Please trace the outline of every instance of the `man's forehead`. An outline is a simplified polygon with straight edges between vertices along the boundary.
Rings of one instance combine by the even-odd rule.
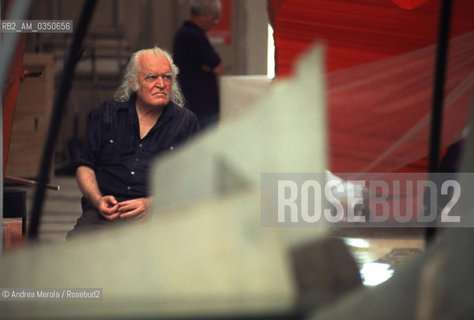
[[[153,72],[159,70],[162,72],[171,72],[171,68],[170,64],[168,60],[165,56],[161,55],[157,55],[150,53],[146,53],[148,54],[144,54],[139,57],[139,62],[140,68],[142,72]]]

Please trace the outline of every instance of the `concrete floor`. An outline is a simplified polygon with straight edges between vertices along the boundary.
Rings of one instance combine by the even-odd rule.
[[[72,230],[78,217],[80,217],[82,213],[80,202],[81,194],[77,185],[75,178],[71,176],[58,176],[51,181],[51,183],[60,186],[60,191],[48,190],[47,193],[47,197],[44,204],[42,220],[39,236],[41,241],[65,241],[66,233]]]
[[[43,212],[39,231],[39,240],[43,242],[54,241],[64,241],[68,231],[72,230],[77,219],[82,214],[80,202],[81,194],[78,188],[75,178],[72,176],[57,176],[50,181],[50,184],[61,186],[59,191],[49,190],[46,191],[46,197],[42,212]],[[10,187],[27,191],[27,210],[28,216],[30,216],[35,189],[35,187],[8,186]]]
[[[343,238],[358,264],[366,285],[375,285],[389,278],[400,263],[411,256],[421,253],[424,247],[423,230],[408,229],[404,230],[385,230],[381,229],[371,230],[342,229],[334,232],[334,236]],[[56,176],[50,183],[61,186],[59,191],[48,190],[44,205],[39,237],[40,241],[45,242],[51,241],[58,242],[65,241],[66,234],[74,227],[76,220],[81,214],[80,198],[81,194],[73,176]],[[29,214],[31,210],[34,188],[21,188],[27,191],[27,209]]]

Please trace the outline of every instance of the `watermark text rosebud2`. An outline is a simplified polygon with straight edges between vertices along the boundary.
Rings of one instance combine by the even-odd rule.
[[[325,173],[265,173],[261,175],[262,213],[262,224],[266,226],[288,226],[333,225],[340,227],[415,227],[435,226],[456,227],[474,227],[473,215],[454,210],[459,207],[463,195],[473,194],[474,187],[461,181],[474,181],[474,174],[467,174],[440,173],[433,174],[423,173],[338,173],[323,172]],[[470,201],[468,197],[463,202]]]

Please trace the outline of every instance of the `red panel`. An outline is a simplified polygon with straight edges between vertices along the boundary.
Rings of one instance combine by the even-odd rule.
[[[326,45],[326,68],[328,72],[328,101],[330,168],[333,172],[392,171],[423,158],[428,154],[429,126],[432,94],[433,72],[435,60],[435,44],[437,39],[440,1],[402,0],[289,0],[283,1],[272,0],[268,2],[270,16],[274,11],[277,76],[281,78],[291,74],[296,59],[318,40]],[[442,145],[446,147],[459,139],[468,119],[474,83],[469,77],[474,70],[474,0],[458,0],[454,1],[445,96],[445,107]]]
[[[278,76],[290,74],[296,58],[317,40],[324,41],[327,46],[327,68],[329,72],[358,65],[414,50],[435,43],[437,38],[439,11],[439,1],[430,0],[425,2],[414,10],[404,10],[389,0],[286,0],[281,6],[277,16],[274,30],[275,42],[278,52]],[[452,32],[453,36],[474,30],[474,1],[468,0],[454,1]]]
[[[394,0],[392,1],[400,7],[404,9],[412,10],[412,9],[416,8],[427,1],[428,0]]]
[[[6,169],[6,165],[13,126],[14,115],[20,81],[22,73],[21,66],[22,68],[23,55],[25,44],[25,34],[22,34],[14,58],[5,86],[6,86],[4,95],[2,97],[3,108],[2,112],[3,120],[3,175],[5,175]]]
[[[222,8],[221,12],[221,16],[219,22],[208,31],[207,35],[212,43],[223,44],[230,44],[232,41],[232,23],[231,19],[232,15],[232,0],[221,0]]]

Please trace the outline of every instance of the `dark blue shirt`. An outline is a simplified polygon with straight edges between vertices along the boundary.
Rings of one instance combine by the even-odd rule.
[[[99,187],[103,195],[113,195],[122,199],[127,198],[129,199],[148,196],[148,173],[153,159],[159,155],[173,150],[199,130],[199,126],[195,115],[187,109],[178,106],[171,102],[167,105],[156,123],[144,138],[140,138],[138,117],[135,106],[135,95],[128,102],[120,102],[113,100],[107,100],[101,104],[92,116],[89,126],[88,133],[78,165],[84,165],[92,168],[95,172]]]
[[[198,116],[216,115],[219,111],[219,95],[216,75],[212,72],[202,70],[203,65],[213,69],[222,61],[211,45],[206,35],[200,28],[190,21],[185,21],[174,37],[173,52],[173,59],[180,71],[178,78],[184,95],[187,102],[186,106]]]

